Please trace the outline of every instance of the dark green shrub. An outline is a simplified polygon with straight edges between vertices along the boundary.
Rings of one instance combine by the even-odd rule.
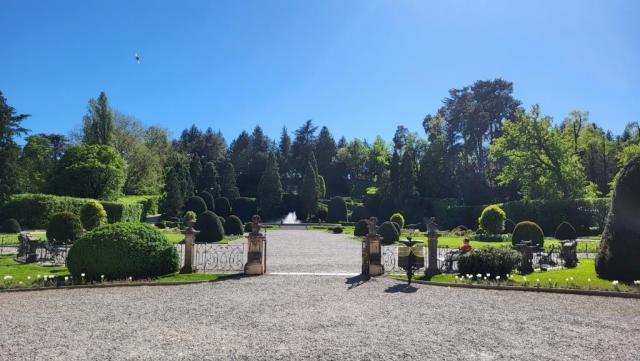
[[[91,230],[100,226],[107,224],[108,222],[107,214],[103,206],[99,202],[93,201],[87,203],[81,208],[80,213],[80,219],[83,226],[85,230]]]
[[[365,219],[369,219],[370,215],[370,213],[366,207],[359,205],[361,206],[356,206],[353,210],[350,218],[351,222],[357,222],[360,220]]]
[[[46,230],[46,235],[48,240],[57,244],[72,244],[84,233],[80,219],[75,214],[68,212],[59,212],[61,213],[54,214],[49,223]]]
[[[221,197],[215,200],[215,213],[223,217],[227,217],[232,214],[231,213],[231,206],[229,200],[225,197]]]
[[[511,235],[503,234],[479,234],[477,233],[469,238],[474,241],[487,242],[499,242],[510,241],[511,239]]]
[[[226,220],[225,225],[224,223],[225,234],[234,235],[242,235],[243,233],[243,224],[239,217],[238,217],[234,215],[230,215]]]
[[[511,220],[510,219],[506,219],[505,222],[505,232],[509,234],[512,234],[514,229],[515,229],[516,224]]]
[[[534,246],[543,247],[544,243],[544,234],[542,230],[536,223],[528,221],[524,221],[517,224],[512,235],[512,244],[514,245],[523,241],[531,241]]]
[[[398,230],[398,225],[388,221],[381,224],[377,232],[381,235],[383,244],[392,244],[398,241],[400,234]]]
[[[136,203],[132,202],[130,203],[108,202],[101,202],[107,214],[108,219],[109,223],[124,222],[135,222],[144,221],[143,206],[141,203]]]
[[[640,280],[640,154],[631,159],[622,169],[616,177],[615,185],[610,208],[599,249],[595,262],[595,270],[601,277],[614,280],[627,281]]]
[[[327,220],[328,214],[328,213],[326,209],[319,209],[316,215],[316,219],[317,217],[318,221],[323,222]]]
[[[160,229],[165,229],[166,227],[165,223],[163,222],[157,222],[156,221],[155,226]]]
[[[234,214],[243,222],[247,222],[251,221],[252,216],[258,213],[257,206],[257,202],[255,198],[240,197],[232,200],[232,209]]]
[[[19,223],[16,219],[12,218],[9,218],[3,222],[1,232],[4,233],[18,233],[22,231],[22,229]]]
[[[343,227],[341,226],[337,226],[332,228],[332,232],[335,234],[339,234],[343,233]]]
[[[200,243],[204,243],[217,242],[223,239],[225,234],[224,229],[219,217],[215,212],[207,211],[198,216],[195,228],[201,232],[196,236],[196,242]]]
[[[252,231],[252,227],[251,222],[246,222],[248,223],[244,223],[244,232],[250,232]]]
[[[556,229],[554,237],[559,240],[573,240],[577,239],[577,235],[575,230],[574,228],[570,223],[566,222],[562,222]]]
[[[197,216],[203,213],[208,210],[205,202],[204,199],[198,196],[192,196],[185,202],[184,211],[184,212],[191,211],[195,212]]]
[[[334,223],[343,221],[347,221],[347,207],[344,198],[340,197],[333,197],[330,201],[328,205],[328,212],[327,221]]]
[[[401,235],[401,229],[400,225],[396,222],[390,222],[395,228],[399,235],[400,233]]]
[[[218,216],[219,219],[223,227],[224,228],[226,221],[226,219],[224,217],[220,216]]]
[[[176,272],[179,266],[179,259],[176,247],[167,240],[161,232],[146,224],[138,223],[117,223],[97,228],[81,237],[70,249],[66,262],[69,272],[77,278],[84,272],[87,280],[98,280],[103,274],[107,280],[124,279],[128,277],[139,278],[155,277]]]
[[[214,210],[215,208],[215,200],[213,196],[210,192],[206,191],[203,191],[198,194],[204,201],[206,205],[207,210]]]
[[[505,225],[506,213],[497,205],[491,205],[484,208],[478,220],[479,228],[484,230],[487,234],[496,235],[504,233]]]
[[[398,225],[400,229],[404,228],[405,221],[404,216],[400,213],[395,213],[390,217],[390,221],[395,223],[398,224]]]
[[[354,235],[357,236],[366,236],[369,232],[367,220],[363,219],[362,219],[358,221],[357,221],[354,228]]]
[[[520,253],[507,247],[483,247],[461,255],[458,259],[458,269],[460,274],[465,275],[475,275],[480,274],[484,277],[489,274],[489,278],[494,279],[499,275],[503,280],[507,274],[511,274],[517,266],[521,258]]]

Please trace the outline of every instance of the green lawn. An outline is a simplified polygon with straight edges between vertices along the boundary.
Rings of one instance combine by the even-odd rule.
[[[171,243],[177,244],[184,240],[184,236],[179,230],[173,229],[163,229],[160,230]],[[239,235],[226,235],[224,239],[216,244],[227,244],[238,239],[244,237]]]
[[[0,246],[5,246],[9,245],[10,246],[14,246],[18,244],[18,233],[0,233]],[[46,234],[41,231],[38,231],[38,233],[31,233],[32,237],[39,240],[46,240]]]
[[[37,264],[22,264],[15,261],[12,255],[6,255],[4,256],[0,256],[0,287],[5,287],[5,282],[4,277],[9,276],[13,277],[12,282],[13,285],[18,285],[22,281],[24,286],[30,285],[38,279],[38,274],[42,277],[46,276],[68,276],[69,274],[66,267],[54,266],[44,266]]]

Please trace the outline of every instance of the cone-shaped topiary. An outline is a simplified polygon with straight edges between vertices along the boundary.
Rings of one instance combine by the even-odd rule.
[[[390,221],[395,223],[398,224],[398,225],[400,229],[404,228],[405,222],[404,216],[400,213],[395,213],[390,217]]]
[[[227,217],[232,214],[231,213],[231,206],[229,200],[225,197],[221,197],[215,200],[215,213],[223,217]]]
[[[382,244],[392,244],[398,241],[400,234],[398,231],[397,226],[392,222],[387,221],[381,224],[377,232],[382,236]]]
[[[562,222],[557,228],[555,232],[554,236],[556,239],[564,241],[565,240],[573,240],[577,239],[577,235],[575,229],[570,223],[566,222]]]
[[[609,211],[598,253],[595,262],[595,268],[600,277],[614,280],[629,281],[640,279],[640,154],[623,167],[617,177]]]
[[[207,206],[203,198],[202,198],[198,196],[191,196],[186,202],[184,208],[184,212],[191,211],[195,212],[197,216],[203,213],[208,210]]]
[[[243,233],[243,226],[242,222],[239,217],[238,217],[234,215],[230,215],[226,220],[225,224],[224,225],[225,233],[231,235],[242,235]]]
[[[12,218],[9,218],[3,222],[1,232],[4,233],[18,233],[22,231],[21,227],[19,223],[16,219]]]
[[[128,223],[124,222],[99,227],[81,237],[70,249],[66,262],[69,272],[78,279],[83,272],[87,280],[99,280],[103,274],[107,280],[124,279],[128,277],[141,278],[154,277],[176,272],[179,266],[179,259],[176,247],[167,240],[161,232],[149,225],[140,223]]]
[[[100,226],[104,225],[108,223],[107,214],[102,204],[96,201],[90,201],[83,206],[80,211],[80,219],[83,226],[85,230],[91,230]]]
[[[328,212],[327,221],[334,223],[345,221],[347,221],[347,207],[344,198],[340,197],[333,197],[330,201],[328,205]]]
[[[225,234],[223,226],[219,218],[215,213],[210,211],[207,211],[198,216],[195,228],[201,232],[196,236],[196,242],[200,243],[204,243],[217,242],[223,239]]]
[[[478,220],[479,228],[480,229],[484,230],[487,234],[494,235],[502,234],[504,232],[505,226],[506,213],[497,205],[491,205],[484,208]]]
[[[363,219],[367,219],[370,217],[370,213],[368,209],[366,207],[362,206],[356,206],[353,210],[353,211],[350,218],[351,222],[357,222]]]
[[[57,244],[72,244],[84,233],[80,219],[72,213],[68,212],[61,212],[53,215],[49,222],[46,231],[46,235],[48,240]]]
[[[207,191],[203,191],[198,194],[204,201],[206,205],[207,210],[212,210],[212,212],[215,208],[215,199],[211,193]]]
[[[368,227],[368,223],[366,219],[362,219],[358,221],[357,221],[354,228],[354,235],[357,236],[365,236],[367,235],[369,231]]]
[[[518,223],[514,229],[512,236],[512,244],[514,245],[519,243],[523,241],[531,241],[532,245],[540,247],[544,246],[544,234],[542,230],[536,223],[529,221],[525,221]]]

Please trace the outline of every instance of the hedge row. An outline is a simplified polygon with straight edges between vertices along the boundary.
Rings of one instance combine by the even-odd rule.
[[[0,219],[15,218],[21,224],[24,229],[37,229],[46,228],[49,220],[53,214],[66,211],[79,215],[82,207],[86,204],[95,200],[91,199],[41,194],[16,194],[6,201],[0,207]],[[157,212],[158,197],[154,196],[137,197],[133,200],[121,202],[108,202],[104,201],[100,202],[106,211],[109,223],[122,222],[135,222],[143,220],[148,214]]]

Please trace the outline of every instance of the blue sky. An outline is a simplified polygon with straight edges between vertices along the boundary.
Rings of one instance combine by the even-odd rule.
[[[374,138],[378,134],[389,140],[399,123],[422,134],[421,122],[425,115],[436,111],[450,88],[466,86],[476,80],[500,77],[514,82],[515,95],[528,106],[537,103],[558,122],[573,109],[590,110],[591,120],[619,134],[627,122],[640,119],[640,1],[388,1],[300,0],[218,1],[58,1],[2,0],[0,15],[0,33],[3,39],[0,60],[0,89],[18,111],[33,115],[24,125],[36,132],[66,133],[80,124],[88,99],[106,90],[112,106],[147,123],[167,127],[175,137],[190,124],[222,130],[228,142],[244,129],[260,124],[268,135],[276,138],[284,124],[292,131],[309,118],[319,125],[327,125],[335,136]],[[136,51],[143,57],[140,65],[133,60]]]

